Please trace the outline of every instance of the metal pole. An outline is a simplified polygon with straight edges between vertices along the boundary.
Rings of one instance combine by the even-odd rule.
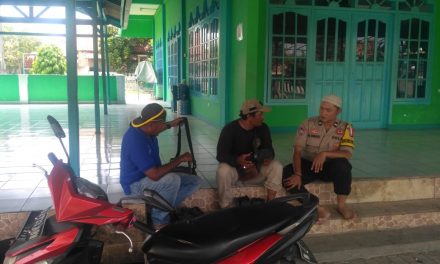
[[[95,132],[96,134],[100,134],[100,111],[99,92],[99,71],[98,67],[99,63],[98,58],[98,44],[97,27],[97,23],[96,18],[92,18],[95,23],[93,25],[93,51],[94,73],[94,94],[95,116]]]
[[[75,16],[76,4],[76,0],[67,0],[65,5],[66,27],[66,45],[67,67],[67,81],[68,103],[68,116],[69,138],[70,165],[77,176],[80,176],[79,147],[79,121],[78,98],[78,84],[77,61],[76,23]]]
[[[104,38],[104,31],[103,29],[104,25],[102,19],[100,22],[100,32],[101,60],[102,83],[103,98],[104,110],[104,114],[106,115],[108,114],[107,103],[108,101],[106,85],[107,85],[106,78],[106,72],[105,68],[106,64],[105,65]]]
[[[110,95],[110,75],[109,68],[110,70],[108,51],[108,26],[105,26],[104,44],[105,44],[105,60],[106,64],[107,80],[107,84],[106,88],[108,96],[108,104],[111,104]]]

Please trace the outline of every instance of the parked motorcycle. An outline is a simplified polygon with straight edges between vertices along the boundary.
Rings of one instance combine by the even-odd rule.
[[[98,186],[82,178],[76,176],[69,164],[59,159],[51,152],[48,156],[54,167],[47,178],[56,215],[48,216],[49,209],[31,215],[14,243],[6,253],[4,263],[10,264],[15,263],[100,263],[104,242],[93,239],[93,235],[99,226],[112,225],[114,232],[128,238],[131,251],[133,244],[130,238],[124,231],[129,228],[134,227],[147,234],[141,250],[145,253],[145,263],[157,264],[186,263],[212,263],[227,264],[238,263],[242,264],[253,263],[317,263],[313,255],[301,239],[305,236],[317,219],[317,210],[318,198],[311,194],[297,194],[278,198],[266,203],[219,210],[190,219],[172,223],[159,230],[155,230],[148,224],[138,221],[131,210],[108,202],[106,193]],[[139,197],[146,205],[170,212],[174,211],[173,207],[155,191],[146,189],[143,196]],[[68,157],[67,152],[62,141],[65,136],[63,129],[55,118],[48,116],[48,120]]]

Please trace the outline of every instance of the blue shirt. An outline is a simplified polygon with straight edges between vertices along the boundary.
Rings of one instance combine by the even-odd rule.
[[[130,185],[146,177],[144,173],[147,170],[151,168],[161,166],[161,162],[159,154],[159,150],[158,141],[156,136],[150,136],[146,134],[140,129],[130,126],[123,136],[121,147],[120,172],[120,183],[126,195],[131,194]]]

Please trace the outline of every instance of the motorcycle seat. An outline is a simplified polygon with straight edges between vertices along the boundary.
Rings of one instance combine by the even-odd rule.
[[[296,206],[283,202],[275,202],[249,206],[225,209],[206,214],[193,219],[168,225],[155,234],[143,244],[143,250],[147,255],[149,259],[165,260],[171,263],[213,263],[258,240],[268,235],[276,232],[290,224],[296,222],[304,213],[304,208],[300,206]]]

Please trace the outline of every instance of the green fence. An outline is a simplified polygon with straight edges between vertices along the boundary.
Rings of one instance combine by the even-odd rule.
[[[0,102],[9,103],[60,103],[67,102],[67,77],[64,75],[0,75]],[[78,101],[81,103],[94,103],[94,76],[78,76]],[[108,97],[111,103],[125,103],[125,87],[122,75],[109,76],[109,87]],[[103,98],[102,83],[102,78],[99,78],[99,92],[100,102]],[[122,80],[117,81],[122,78]]]
[[[18,75],[0,75],[0,102],[19,102],[20,100],[19,85],[19,80]]]

